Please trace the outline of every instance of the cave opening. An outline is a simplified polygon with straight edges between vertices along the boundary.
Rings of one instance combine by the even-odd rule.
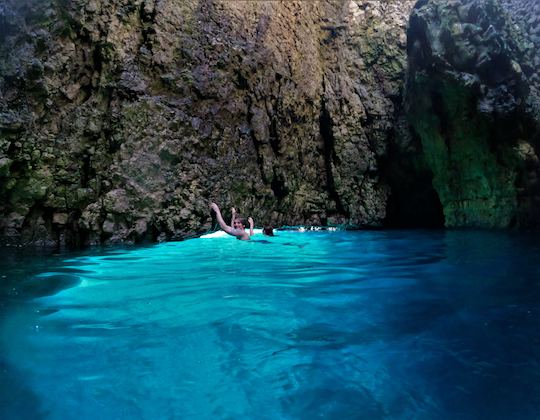
[[[395,183],[391,184],[391,193],[387,205],[387,215],[383,226],[390,228],[422,228],[437,229],[445,227],[445,221],[442,204],[437,193],[432,186],[431,182],[421,181],[417,179],[415,185],[404,183]]]
[[[445,218],[443,208],[438,194],[433,185],[433,174],[424,161],[422,156],[420,139],[410,127],[411,144],[416,145],[406,153],[392,139],[388,142],[389,146],[387,158],[379,162],[382,177],[390,187],[391,192],[387,204],[387,212],[383,227],[392,228],[420,228],[439,229],[445,227]]]

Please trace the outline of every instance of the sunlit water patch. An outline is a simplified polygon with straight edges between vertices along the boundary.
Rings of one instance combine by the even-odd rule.
[[[3,418],[99,419],[216,418],[310,419],[314,418],[407,419],[537,419],[540,412],[540,246],[533,236],[483,232],[280,232],[273,239],[258,235],[249,243],[229,237],[212,237],[138,248],[91,251],[79,255],[27,256],[3,250],[0,323],[0,401]]]

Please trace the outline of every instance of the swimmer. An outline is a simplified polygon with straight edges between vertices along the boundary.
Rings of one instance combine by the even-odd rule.
[[[249,235],[245,230],[245,221],[241,218],[236,216],[236,212],[234,208],[232,209],[233,215],[231,222],[232,226],[228,226],[225,222],[221,214],[219,207],[215,203],[211,203],[210,208],[216,213],[216,217],[219,224],[222,229],[228,234],[235,237],[240,240],[249,240],[253,234],[253,230],[254,224],[252,217],[247,218],[250,225],[250,230]]]
[[[274,236],[273,230],[272,226],[268,225],[267,225],[265,226],[264,226],[262,231],[263,235],[268,236]]]

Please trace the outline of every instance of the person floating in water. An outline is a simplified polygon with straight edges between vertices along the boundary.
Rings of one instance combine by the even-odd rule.
[[[219,224],[223,231],[230,235],[235,237],[240,240],[250,240],[250,236],[253,236],[253,230],[254,224],[253,219],[249,216],[248,221],[250,226],[249,235],[245,229],[245,222],[243,218],[237,217],[236,212],[234,208],[232,210],[232,215],[231,226],[227,225],[222,217],[220,209],[216,203],[211,203],[210,208],[216,213],[216,217]]]
[[[263,235],[268,236],[274,236],[273,230],[272,226],[268,225],[267,225],[263,227],[262,231]]]

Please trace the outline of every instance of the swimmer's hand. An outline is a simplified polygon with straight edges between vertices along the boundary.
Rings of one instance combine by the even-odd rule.
[[[254,223],[253,219],[252,217],[248,217],[248,221],[250,226],[250,230],[249,235],[252,236],[254,235],[254,229],[253,231]]]
[[[217,204],[213,202],[210,205],[211,210],[215,211],[217,213],[219,212],[219,208]]]

